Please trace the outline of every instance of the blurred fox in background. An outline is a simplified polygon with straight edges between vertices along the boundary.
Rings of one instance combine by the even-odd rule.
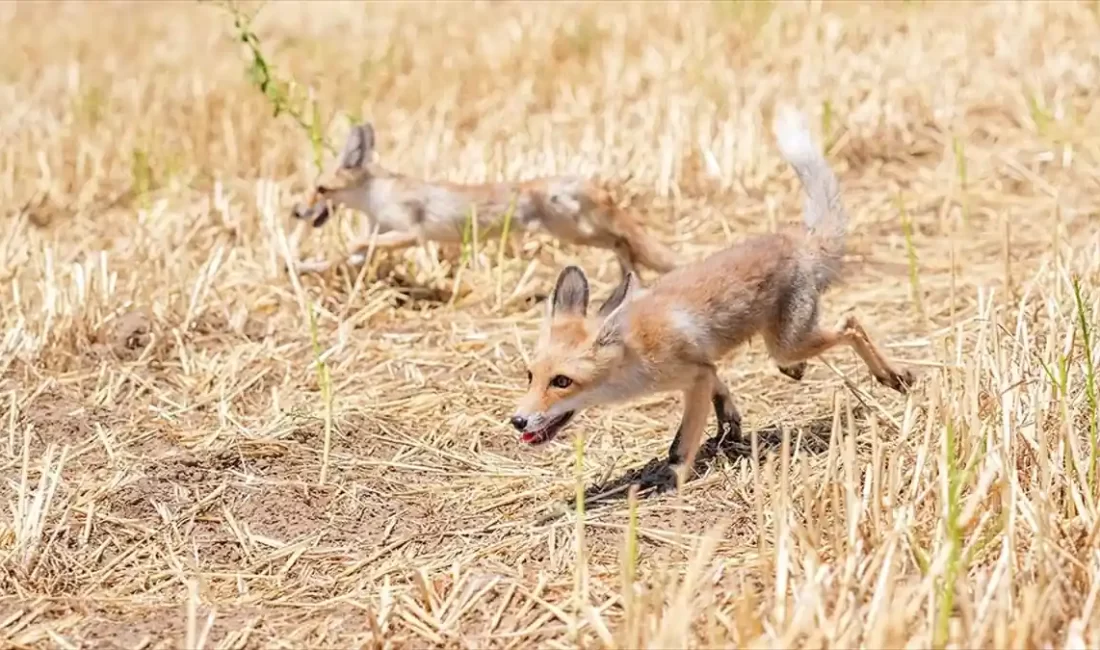
[[[293,209],[294,216],[320,228],[341,205],[364,212],[376,233],[373,239],[374,250],[398,250],[428,241],[461,243],[472,214],[476,214],[478,236],[500,235],[507,212],[512,211],[512,231],[542,229],[563,241],[614,251],[623,274],[637,274],[639,265],[664,273],[674,268],[673,253],[645,231],[644,225],[635,213],[619,207],[610,191],[591,180],[574,176],[547,177],[519,182],[470,185],[424,180],[393,172],[372,162],[375,138],[372,124],[354,125],[334,168],[319,177],[307,200]],[[371,246],[371,236],[353,241],[347,262],[361,264]],[[299,271],[320,273],[333,265],[327,261],[299,262]]]

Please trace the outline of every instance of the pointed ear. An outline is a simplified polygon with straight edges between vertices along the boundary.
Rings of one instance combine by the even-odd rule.
[[[615,345],[623,343],[624,338],[625,318],[626,308],[629,302],[622,302],[618,306],[611,310],[601,323],[594,340],[594,346],[601,347]]]
[[[370,122],[354,126],[349,133],[343,149],[340,155],[340,166],[345,169],[357,169],[369,161],[374,145],[374,131]]]
[[[585,274],[579,267],[571,265],[562,270],[557,280],[551,300],[551,316],[567,314],[583,317],[586,313],[589,300],[589,286]]]
[[[608,298],[599,309],[597,314],[600,318],[604,318],[625,301],[633,294],[637,283],[636,276],[633,272],[627,272],[623,277],[620,283],[612,292]]]

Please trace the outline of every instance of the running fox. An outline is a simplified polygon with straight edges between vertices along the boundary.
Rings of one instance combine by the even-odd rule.
[[[293,215],[319,228],[329,219],[335,206],[344,205],[366,213],[377,231],[374,244],[377,250],[403,249],[426,241],[461,242],[472,210],[476,210],[479,236],[499,235],[507,212],[513,203],[512,230],[534,230],[541,227],[561,240],[612,250],[616,254],[623,274],[636,273],[638,264],[663,273],[674,268],[673,253],[646,233],[643,224],[634,213],[619,208],[609,192],[589,179],[569,176],[540,178],[522,182],[467,185],[438,181],[427,181],[389,171],[371,161],[376,137],[371,123],[353,126],[335,167],[318,179],[306,203],[294,207]],[[359,265],[370,246],[369,236],[354,240],[347,261]],[[318,273],[333,265],[329,261],[300,262],[299,270]]]
[[[741,437],[741,417],[727,388],[717,376],[715,362],[759,333],[782,373],[797,381],[802,378],[807,361],[840,344],[853,348],[879,383],[904,394],[914,381],[911,371],[894,369],[854,316],[847,317],[835,330],[819,326],[819,298],[838,277],[847,221],[837,178],[813,140],[804,116],[791,107],[777,111],[773,126],[781,154],[798,175],[804,194],[804,229],[756,237],[664,275],[647,289],[638,287],[634,276],[628,273],[594,315],[588,316],[589,288],[584,272],[576,266],[565,267],[557,279],[527,375],[529,386],[510,421],[525,444],[538,445],[552,440],[579,410],[596,405],[623,401],[658,392],[683,391],[685,411],[668,455],[670,465],[693,465],[711,407],[717,416],[719,429]]]

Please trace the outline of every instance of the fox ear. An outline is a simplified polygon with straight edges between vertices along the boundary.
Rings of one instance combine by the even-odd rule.
[[[595,346],[602,347],[620,344],[623,342],[623,336],[625,312],[625,305],[621,303],[611,310],[601,323],[594,340]]]
[[[582,316],[586,315],[589,299],[589,286],[585,274],[579,267],[571,265],[562,270],[556,282],[551,301],[551,317],[563,314]]]
[[[630,297],[634,292],[637,283],[636,276],[633,272],[627,272],[608,298],[599,309],[597,314],[600,318],[604,318]]]
[[[350,131],[342,152],[340,156],[340,164],[342,168],[347,169],[359,168],[368,161],[373,150],[375,137],[373,127],[369,122],[359,125],[355,125]]]

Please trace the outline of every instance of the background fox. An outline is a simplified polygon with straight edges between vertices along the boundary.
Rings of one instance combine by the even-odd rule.
[[[716,373],[715,361],[759,333],[770,355],[787,376],[800,381],[808,360],[840,344],[852,347],[880,383],[904,394],[914,380],[911,372],[894,369],[852,315],[836,329],[822,328],[818,322],[820,296],[837,279],[847,221],[838,182],[812,137],[804,116],[790,108],[778,110],[773,127],[781,153],[797,174],[804,192],[804,229],[759,236],[661,276],[648,290],[639,288],[629,273],[594,315],[588,316],[589,288],[584,272],[574,265],[564,269],[558,277],[528,373],[529,387],[511,420],[524,442],[535,446],[553,439],[578,411],[587,407],[631,399],[647,394],[676,390],[683,392],[685,411],[668,455],[670,464],[692,466],[711,407],[722,430],[741,436],[741,418],[729,392]]]
[[[294,216],[320,228],[329,218],[333,209],[343,204],[367,214],[377,232],[375,243],[376,250],[397,250],[426,241],[461,243],[473,207],[476,211],[479,236],[499,235],[505,216],[514,201],[511,227],[513,231],[542,228],[563,241],[613,250],[624,273],[637,273],[639,264],[663,273],[675,267],[671,251],[648,235],[636,214],[619,208],[609,192],[588,179],[571,176],[548,177],[515,183],[466,185],[437,181],[427,181],[392,172],[371,161],[375,139],[373,127],[369,123],[353,126],[335,167],[320,177],[306,202],[294,207]],[[370,245],[370,236],[353,241],[348,261],[360,263]],[[330,268],[331,262],[315,261],[300,264],[301,271],[316,272]]]

